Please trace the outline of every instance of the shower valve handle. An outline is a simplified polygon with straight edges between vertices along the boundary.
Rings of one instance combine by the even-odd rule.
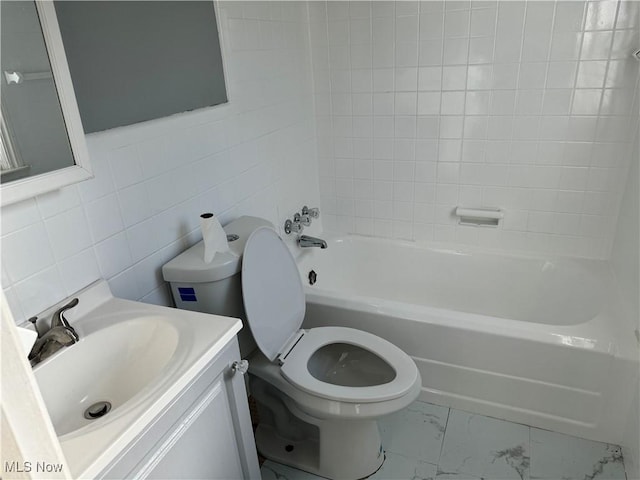
[[[305,205],[302,209],[301,212],[304,217],[306,215],[312,219],[317,218],[319,218],[319,208],[310,208]]]

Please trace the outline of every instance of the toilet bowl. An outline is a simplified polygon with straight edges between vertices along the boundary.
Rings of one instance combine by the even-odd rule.
[[[264,226],[253,231],[245,245],[242,266],[242,292],[247,321],[259,350],[249,357],[250,389],[258,405],[260,419],[256,434],[257,449],[267,458],[331,479],[360,479],[375,473],[383,463],[384,456],[376,419],[406,407],[416,399],[421,387],[421,377],[413,360],[404,352],[386,340],[363,331],[340,327],[320,327],[307,330],[301,329],[305,311],[304,291],[295,261],[287,247],[272,228]]]

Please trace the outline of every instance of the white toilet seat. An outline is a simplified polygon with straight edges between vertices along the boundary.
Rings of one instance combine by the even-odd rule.
[[[262,227],[255,229],[246,242],[242,267],[242,288],[246,317],[259,349],[273,368],[263,365],[253,369],[272,381],[277,377],[288,386],[302,394],[308,403],[312,404],[325,415],[342,410],[339,404],[351,406],[357,411],[370,409],[360,408],[358,404],[365,404],[375,411],[384,412],[385,408],[373,405],[402,403],[403,395],[414,400],[420,387],[420,375],[416,365],[408,355],[391,343],[370,333],[346,327],[320,327],[306,331],[300,329],[305,313],[305,296],[297,265],[286,245],[272,228]],[[309,359],[323,346],[340,343],[353,345],[371,353],[388,364],[396,374],[390,382],[368,386],[345,386],[322,381],[312,375],[308,367]]]
[[[295,386],[310,394],[331,400],[353,403],[367,403],[391,400],[405,395],[413,388],[418,377],[418,372],[414,362],[406,353],[391,343],[375,335],[355,329],[342,327],[318,327],[306,331],[301,339],[282,361],[281,372],[284,377]],[[373,353],[388,363],[395,372],[395,378],[387,383],[364,387],[344,386],[327,383],[316,378],[309,372],[308,363],[311,356],[321,347],[335,343],[344,343],[357,346]]]

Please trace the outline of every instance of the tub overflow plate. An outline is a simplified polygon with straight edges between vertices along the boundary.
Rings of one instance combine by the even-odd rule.
[[[312,285],[313,285],[316,283],[317,279],[317,275],[315,271],[313,270],[311,270],[308,275],[309,284]]]

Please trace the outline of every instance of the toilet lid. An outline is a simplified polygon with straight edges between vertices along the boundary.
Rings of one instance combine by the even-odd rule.
[[[289,341],[300,329],[305,313],[305,296],[297,266],[287,246],[271,227],[260,227],[253,232],[248,239],[244,251],[242,269],[242,284],[243,298],[247,320],[258,347],[269,360],[273,361]]]

